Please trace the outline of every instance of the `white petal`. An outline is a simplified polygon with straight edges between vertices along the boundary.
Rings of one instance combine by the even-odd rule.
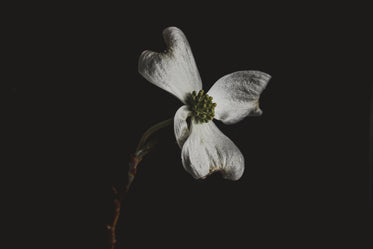
[[[163,36],[168,49],[164,52],[160,53],[149,51],[145,51],[140,55],[138,67],[139,73],[150,82],[176,96],[184,103],[187,94],[195,90],[197,92],[202,89],[202,84],[199,73],[194,60],[188,41],[182,31],[175,27],[168,27],[163,32]]]
[[[217,128],[217,126],[211,121],[207,123],[197,124],[192,120],[190,135],[182,149],[182,162],[185,169],[187,171],[195,178],[203,178],[215,171],[221,171],[224,178],[232,180],[237,180],[242,176],[244,169],[244,158],[242,154],[235,144]]]
[[[224,124],[231,124],[236,123],[249,115],[261,115],[262,113],[259,107],[259,98],[262,91],[263,91],[271,77],[270,75],[259,71],[240,71],[224,76],[217,81],[208,92],[207,94],[213,97],[213,100],[217,105],[215,109],[215,119],[221,120]]]
[[[187,122],[187,118],[189,117],[191,113],[186,105],[180,107],[177,111],[174,118],[174,129],[175,135],[178,145],[182,148],[190,133]]]

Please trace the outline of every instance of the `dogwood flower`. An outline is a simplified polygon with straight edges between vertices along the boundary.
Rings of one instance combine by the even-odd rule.
[[[203,178],[216,171],[220,171],[224,179],[237,180],[244,174],[244,157],[235,144],[219,130],[212,119],[219,120],[225,124],[235,124],[247,116],[262,114],[259,104],[259,96],[266,86],[271,77],[267,74],[259,71],[238,71],[224,76],[217,81],[206,94],[202,89],[202,83],[189,43],[181,30],[175,27],[168,27],[163,32],[163,37],[167,47],[166,51],[158,53],[146,50],[140,55],[138,67],[139,73],[150,82],[176,96],[184,105],[179,108],[174,117],[174,131],[177,142],[181,149],[182,166],[196,179]]]

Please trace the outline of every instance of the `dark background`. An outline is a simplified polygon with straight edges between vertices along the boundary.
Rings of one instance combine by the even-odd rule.
[[[86,248],[103,248],[106,241],[105,225],[111,221],[112,199],[111,185],[121,186],[126,183],[129,155],[133,153],[143,132],[153,124],[172,117],[181,105],[179,100],[148,82],[137,71],[138,57],[143,50],[163,51],[165,47],[161,33],[168,26],[177,26],[187,35],[206,91],[222,76],[238,70],[259,70],[270,74],[272,78],[261,97],[262,117],[248,117],[240,123],[228,126],[216,121],[217,126],[239,147],[245,158],[245,173],[238,182],[227,181],[215,174],[204,180],[194,180],[182,167],[179,149],[174,139],[172,127],[164,131],[167,137],[140,164],[137,176],[124,202],[118,230],[119,248],[143,248],[149,241],[152,246],[211,245],[230,244],[229,248],[239,247],[235,243],[249,246],[259,242],[265,247],[270,241],[282,245],[308,245],[327,238],[332,246],[335,241],[331,234],[338,230],[361,229],[368,220],[368,213],[372,211],[369,189],[369,120],[371,92],[371,49],[367,49],[371,41],[368,35],[369,19],[362,6],[329,6],[303,5],[259,6],[255,4],[226,6],[214,4],[208,7],[183,3],[170,5],[149,5],[144,3],[139,6],[67,6],[51,7],[47,17],[34,16],[38,23],[25,28],[31,33],[29,39],[39,46],[44,66],[41,78],[46,85],[38,94],[49,102],[41,101],[45,120],[39,128],[46,134],[45,145],[48,156],[45,179],[50,185],[45,198],[49,204],[41,210],[61,229],[53,243]],[[39,189],[46,189],[43,183]]]

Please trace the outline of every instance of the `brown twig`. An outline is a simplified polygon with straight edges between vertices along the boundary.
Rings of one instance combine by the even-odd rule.
[[[109,225],[107,225],[107,229],[109,230],[109,237],[110,249],[114,249],[116,245],[117,240],[116,239],[116,228],[119,218],[121,209],[121,205],[122,201],[128,192],[136,174],[137,168],[138,163],[140,162],[142,158],[136,157],[135,155],[131,155],[130,158],[128,176],[128,181],[125,187],[122,191],[119,191],[115,186],[111,186],[114,193],[114,215],[113,222]]]

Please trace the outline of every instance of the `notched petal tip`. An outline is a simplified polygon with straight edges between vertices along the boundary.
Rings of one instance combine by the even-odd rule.
[[[234,143],[220,131],[211,120],[209,123],[199,124],[192,122],[191,131],[190,135],[184,144],[182,150],[182,162],[185,169],[190,174],[196,179],[203,179],[215,172],[220,172],[224,179],[237,180],[242,176],[244,169],[244,159],[242,154]]]
[[[217,81],[208,92],[209,95],[213,97],[217,104],[215,111],[215,118],[226,124],[233,124],[238,122],[247,116],[260,116],[262,112],[259,107],[259,99],[262,92],[266,87],[271,77],[269,74],[258,71],[238,71],[224,76]]]
[[[234,181],[235,181],[239,180],[242,176],[244,171],[244,167],[240,167],[233,166],[224,168],[216,167],[211,167],[208,175],[216,174],[220,174],[221,175],[223,179]],[[238,155],[236,159],[238,159],[238,161],[244,160],[243,156],[239,155]],[[207,176],[203,177],[206,178]]]
[[[249,116],[252,116],[257,117],[262,115],[263,113],[264,112],[260,109],[259,104],[259,99],[258,99],[255,104],[255,109],[252,110],[249,114]]]
[[[185,36],[181,30],[175,27],[169,27],[163,30],[163,37],[166,44],[166,50],[163,52],[155,52],[146,50],[141,53],[138,64],[138,72],[146,79],[150,82],[174,95],[184,103],[185,101],[185,96],[194,90],[198,90],[202,88],[202,83],[188,42]]]

